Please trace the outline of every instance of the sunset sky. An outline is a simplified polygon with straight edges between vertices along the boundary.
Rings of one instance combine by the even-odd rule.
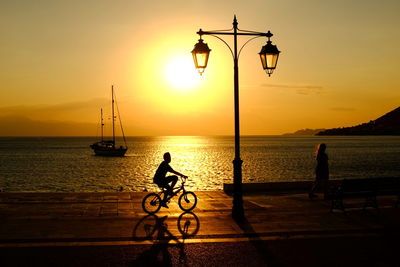
[[[207,68],[201,77],[195,70],[190,53],[198,39],[197,30],[219,30],[231,28],[235,13],[241,29],[273,33],[272,42],[282,51],[277,68],[270,78],[262,69],[258,53],[266,41],[264,37],[254,40],[243,49],[239,62],[241,133],[245,135],[272,135],[290,132],[305,128],[329,128],[355,125],[374,119],[400,106],[400,81],[399,76],[400,48],[400,2],[396,0],[373,1],[369,0],[340,1],[294,0],[274,1],[266,0],[200,1],[186,0],[152,1],[70,0],[66,1],[48,0],[31,1],[1,0],[0,5],[0,136],[21,135],[55,135],[92,136],[97,134],[101,107],[109,114],[110,88],[114,85],[126,135],[233,135],[233,62],[229,51],[222,42],[212,36],[204,36],[204,40],[212,50]],[[240,38],[241,45],[248,39]],[[232,43],[228,36],[225,41]]]

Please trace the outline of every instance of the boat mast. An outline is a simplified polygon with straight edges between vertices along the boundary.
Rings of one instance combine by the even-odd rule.
[[[104,132],[103,131],[104,124],[103,117],[103,110],[101,107],[101,142],[105,141],[104,140],[103,135]]]
[[[114,113],[114,95],[113,84],[112,87],[112,130],[113,140],[112,138],[113,142],[113,146],[115,149],[115,129],[114,122],[115,118]]]

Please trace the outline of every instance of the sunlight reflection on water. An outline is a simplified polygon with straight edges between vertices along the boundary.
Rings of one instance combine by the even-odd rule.
[[[214,137],[177,137],[128,137],[129,149],[126,156],[121,158],[107,158],[94,156],[89,146],[96,138],[0,138],[0,188],[6,191],[76,191],[114,191],[122,187],[124,191],[132,191],[155,190],[156,188],[152,183],[154,172],[163,159],[163,154],[168,151],[172,157],[171,167],[188,176],[188,188],[192,190],[221,190],[224,182],[232,182],[232,162],[234,155],[233,137],[218,136]],[[353,178],[393,176],[400,176],[400,137],[315,137],[250,136],[241,138],[241,157],[243,161],[243,182],[287,181],[313,180],[315,162],[313,155],[315,145],[321,142],[327,143],[327,150],[330,160],[331,178]]]

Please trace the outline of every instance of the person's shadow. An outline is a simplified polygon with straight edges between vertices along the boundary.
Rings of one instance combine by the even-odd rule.
[[[259,233],[253,228],[252,223],[248,221],[248,219],[244,216],[244,217],[239,219],[235,219],[236,222],[238,226],[242,229],[243,233],[249,240],[249,241],[257,251],[258,253],[261,257],[263,261],[263,263],[259,265],[274,266],[281,266],[281,265],[278,260],[273,254],[270,249],[266,241],[263,240]]]
[[[181,240],[172,234],[168,229],[168,224],[166,223],[168,216],[159,217],[155,215],[148,215],[142,218],[135,226],[133,230],[133,240],[138,241],[148,241],[152,242],[152,246],[143,252],[132,262],[132,266],[173,266],[171,256],[168,250],[169,247],[176,246],[180,248],[179,259],[181,265],[185,265],[186,259],[186,255],[184,247],[184,241],[185,239],[196,235],[200,227],[200,223],[198,217],[193,213],[187,212],[180,215],[177,221],[178,230],[182,235]]]

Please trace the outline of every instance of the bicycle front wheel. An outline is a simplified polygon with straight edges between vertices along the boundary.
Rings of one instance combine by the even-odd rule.
[[[194,193],[190,191],[186,191],[180,195],[178,202],[180,208],[184,211],[190,211],[196,207],[197,203],[197,197]]]
[[[143,200],[142,203],[142,207],[145,212],[149,214],[152,214],[156,213],[160,210],[161,206],[161,198],[158,194],[154,193],[149,193],[151,194],[146,195]]]
[[[187,238],[195,236],[198,232],[200,227],[200,222],[198,218],[194,213],[190,212],[183,212],[178,218],[178,229],[184,239]]]

